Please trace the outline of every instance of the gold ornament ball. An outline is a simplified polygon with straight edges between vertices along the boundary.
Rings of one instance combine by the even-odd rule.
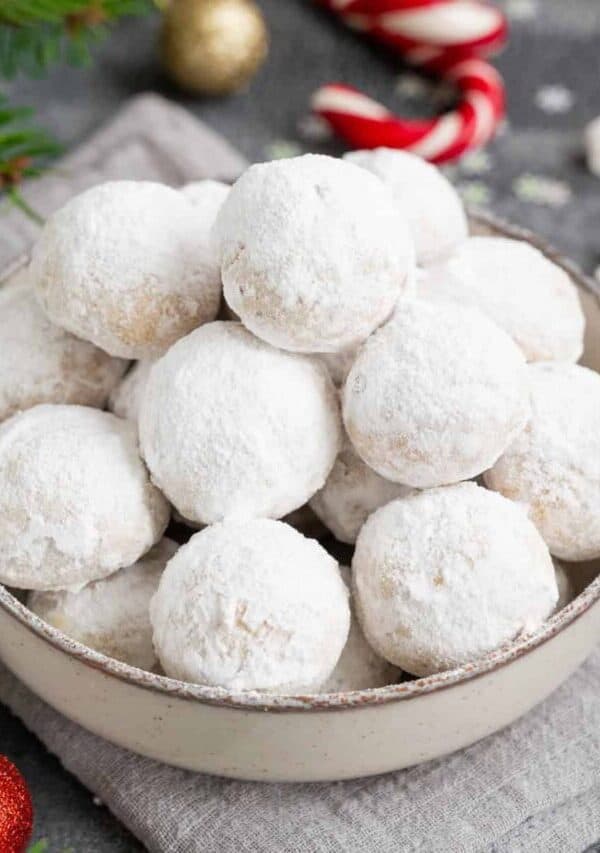
[[[165,11],[162,35],[162,56],[165,69],[176,84],[185,89],[198,94],[215,95],[229,94],[243,88],[257,71],[267,54],[268,42],[267,30],[262,14],[252,0],[170,0]]]

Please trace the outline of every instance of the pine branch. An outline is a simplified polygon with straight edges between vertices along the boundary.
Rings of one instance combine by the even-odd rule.
[[[154,7],[151,0],[0,0],[0,75],[10,79],[20,72],[33,76],[41,76],[51,63],[64,60],[73,65],[89,64],[92,46],[107,34],[110,24],[123,17],[147,14]]]
[[[87,64],[90,60],[92,47],[109,32],[110,25],[122,17],[145,14],[155,7],[152,0],[0,0],[0,76],[11,78],[22,72],[34,77],[41,76],[52,63],[64,60],[73,65]],[[34,220],[40,221],[40,217],[29,206],[20,192],[20,184],[24,179],[39,176],[60,148],[44,131],[36,128],[30,122],[32,111],[9,106],[5,98],[0,94],[0,194]]]
[[[60,148],[45,131],[37,128],[31,124],[32,111],[26,108],[9,106],[5,98],[0,95],[0,193],[5,194],[8,200],[35,221],[41,222],[41,217],[30,207],[21,194],[20,189],[21,182],[27,178],[38,177],[44,170],[50,159],[60,152]]]

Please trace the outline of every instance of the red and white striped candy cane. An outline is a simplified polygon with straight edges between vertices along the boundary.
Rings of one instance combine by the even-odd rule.
[[[381,104],[348,85],[334,83],[321,87],[312,97],[312,109],[353,147],[368,148],[383,147],[402,148],[437,163],[448,161],[484,144],[493,136],[504,115],[505,98],[503,81],[497,71],[482,57],[499,48],[506,39],[507,23],[499,9],[478,0],[318,0],[322,5],[341,16],[346,24],[369,35],[399,51],[405,60],[453,83],[462,93],[462,100],[456,109],[431,120],[409,120],[396,116]]]

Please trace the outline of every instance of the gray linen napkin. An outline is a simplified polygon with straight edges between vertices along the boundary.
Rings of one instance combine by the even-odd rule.
[[[0,698],[85,786],[94,792],[152,853],[313,853],[404,853],[411,850],[432,853],[473,853],[478,850],[499,853],[579,853],[600,836],[600,656],[599,651],[568,682],[536,710],[506,730],[448,758],[384,776],[338,783],[294,785],[238,782],[174,769],[135,755],[101,740],[53,711],[0,666]]]
[[[578,853],[600,837],[600,650],[567,683],[537,709],[506,730],[448,758],[380,777],[333,784],[277,785],[238,782],[177,770],[129,753],[89,733],[45,705],[0,665],[0,698],[82,783],[95,793],[152,853],[238,853],[264,851],[299,853],[402,853],[406,851],[457,853],[483,851],[505,853]],[[153,95],[134,99],[106,129],[64,161],[56,173],[37,183],[28,194],[29,202],[45,214],[81,188],[109,178],[151,178],[177,184],[200,177],[232,178],[244,167],[244,160],[222,140],[182,110]],[[5,217],[0,238],[0,271],[13,263],[28,249],[36,230],[18,214]]]

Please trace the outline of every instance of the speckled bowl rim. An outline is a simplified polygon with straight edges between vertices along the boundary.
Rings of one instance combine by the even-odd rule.
[[[379,688],[333,694],[282,696],[253,692],[239,692],[178,681],[161,675],[144,671],[107,657],[68,637],[43,621],[28,609],[4,587],[0,585],[0,607],[23,626],[61,653],[122,682],[165,695],[219,707],[249,711],[293,712],[353,710],[413,699],[431,693],[450,688],[498,669],[531,652],[560,633],[589,610],[600,598],[600,574],[572,602],[542,625],[536,632],[519,638],[471,663],[431,676]],[[564,269],[580,287],[592,294],[600,304],[600,284],[584,276],[575,264],[564,258],[544,241],[524,228],[512,225],[486,212],[470,210],[469,217],[473,225],[491,229],[494,233],[529,242]]]

